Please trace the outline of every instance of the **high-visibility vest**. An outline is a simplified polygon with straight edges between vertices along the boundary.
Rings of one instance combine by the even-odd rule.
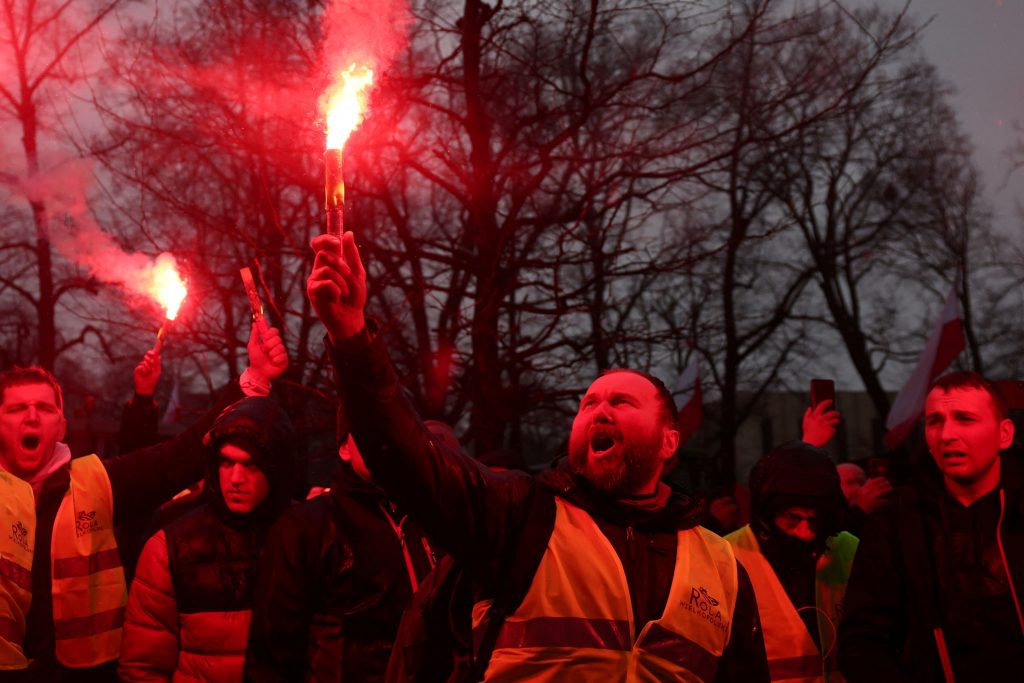
[[[662,617],[648,623],[637,633],[626,575],[614,548],[587,512],[557,497],[557,512],[551,538],[525,598],[516,611],[505,620],[499,632],[484,681],[556,681],[560,683],[696,681],[713,681],[719,659],[729,641],[738,588],[737,565],[731,547],[721,538],[700,527],[679,531],[675,568],[666,607]],[[473,607],[474,628],[481,626],[491,601],[482,601]]]
[[[57,512],[51,537],[51,580],[56,659],[65,666],[75,668],[94,666],[118,658],[127,594],[125,578],[113,530],[113,494],[105,468],[96,455],[71,460],[69,486]],[[0,479],[3,514],[18,515],[17,521],[25,528],[26,545],[16,542],[14,533],[0,539],[0,553],[5,561],[10,555],[12,563],[0,562],[0,566],[17,566],[16,572],[3,571],[3,599],[6,605],[0,615],[0,629],[8,628],[0,637],[2,644],[0,668],[17,669],[28,665],[21,646],[25,633],[25,620],[31,600],[31,572],[36,523],[33,491],[27,483],[9,475]]]
[[[31,485],[6,471],[0,470],[0,670],[14,670],[27,668],[28,662],[22,647],[28,611],[31,603],[32,577],[32,562],[36,523],[34,495]]]
[[[816,572],[816,610],[821,650],[816,644],[770,564],[762,553],[754,531],[747,525],[725,537],[735,548],[737,558],[748,572],[755,591],[768,659],[771,680],[803,683],[840,682],[844,680],[837,667],[836,632],[842,613],[842,603],[859,539],[844,531],[830,538],[825,551],[818,560]]]

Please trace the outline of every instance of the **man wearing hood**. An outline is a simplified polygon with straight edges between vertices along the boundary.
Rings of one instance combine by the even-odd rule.
[[[288,510],[271,530],[255,584],[256,599],[245,662],[244,680],[260,683],[273,681],[364,682],[382,681],[403,609],[436,562],[432,546],[407,517],[372,483],[355,440],[349,436],[344,412],[338,411],[339,456],[341,461],[328,491]]]
[[[404,395],[380,337],[367,327],[363,312],[366,299],[365,274],[353,236],[320,236],[312,242],[317,257],[306,289],[328,333],[341,398],[373,479],[417,519],[429,534],[465,567],[477,584],[473,619],[478,648],[473,674],[487,681],[535,680],[572,682],[660,680],[767,681],[767,668],[753,591],[726,541],[698,526],[699,509],[689,498],[673,493],[660,479],[679,442],[678,418],[669,392],[658,379],[625,369],[604,374],[592,383],[583,398],[570,433],[568,466],[538,478],[515,472],[495,473],[462,454],[447,451],[426,429]],[[522,592],[515,585],[521,576],[527,577]]]
[[[60,384],[44,368],[16,368],[0,375],[0,527],[0,668],[5,680],[25,680],[34,683],[115,680],[127,594],[124,573],[113,528],[135,517],[150,517],[156,507],[202,475],[202,437],[224,405],[246,393],[267,393],[270,381],[287,367],[287,356],[277,330],[267,329],[252,335],[248,346],[250,366],[240,378],[241,390],[232,386],[217,407],[171,441],[102,461],[95,455],[73,457],[63,438],[66,428]]]
[[[293,455],[291,422],[274,401],[265,397],[250,397],[231,405],[220,415],[204,439],[207,466],[205,484],[208,502],[160,530],[148,541],[142,553],[128,603],[119,670],[120,679],[127,682],[183,679],[227,683],[241,680],[253,600],[252,577],[268,528],[289,505],[297,484]]]
[[[836,633],[849,574],[858,540],[840,528],[845,504],[837,469],[823,450],[802,441],[774,449],[756,464],[750,476],[751,523],[726,536],[736,549],[737,557],[749,573],[755,589],[772,681],[842,681],[837,669]]]
[[[996,386],[975,372],[953,372],[938,379],[927,394],[924,410],[924,431],[932,462],[926,461],[911,486],[898,488],[895,499],[869,518],[851,576],[839,641],[839,664],[850,682],[1018,680],[1024,667],[1024,617],[1021,600],[1024,589],[1024,474],[1013,457],[999,453],[1013,442],[1014,424],[1008,417],[1007,404]]]

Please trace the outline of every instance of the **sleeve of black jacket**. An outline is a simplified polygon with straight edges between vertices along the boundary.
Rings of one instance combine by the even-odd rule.
[[[123,454],[154,445],[159,442],[158,425],[159,420],[157,405],[153,396],[135,394],[125,405],[120,426],[118,443],[119,447],[119,453]]]
[[[838,631],[838,658],[840,670],[849,683],[882,683],[908,680],[900,671],[900,651],[906,639],[907,627],[905,619],[909,590],[903,581],[897,565],[899,548],[895,525],[888,519],[893,512],[886,510],[869,518],[854,559],[843,605],[843,616]]]
[[[767,658],[755,595],[748,574],[738,562],[738,588],[737,599],[730,639],[719,661],[715,679],[716,683],[770,682],[770,676]]]
[[[539,488],[531,477],[518,473],[494,474],[464,454],[448,452],[423,424],[407,397],[387,354],[381,336],[364,329],[361,333],[331,349],[337,375],[339,399],[351,425],[352,433],[374,481],[396,503],[410,514],[425,532],[458,561],[486,581],[498,575],[509,549],[516,546],[532,502]]]
[[[160,505],[191,484],[202,478],[204,472],[203,437],[223,408],[244,397],[236,382],[231,382],[214,406],[188,428],[169,441],[121,455],[104,462],[110,480],[114,498],[115,525],[141,515],[148,519]]]
[[[314,515],[303,514],[305,507],[329,505],[326,496],[287,510],[269,530],[256,574],[253,596],[253,608],[244,668],[244,681],[262,683],[306,679],[312,665],[309,661],[309,633],[314,611],[314,601],[324,599],[323,559],[317,551],[320,545],[332,542],[330,529],[320,522],[328,518],[326,514]]]

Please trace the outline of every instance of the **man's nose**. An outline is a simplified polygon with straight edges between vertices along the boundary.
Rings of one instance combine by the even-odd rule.
[[[602,401],[596,406],[594,417],[595,421],[607,422],[611,422],[611,407],[608,401]]]
[[[807,520],[801,520],[798,525],[794,528],[793,533],[796,537],[803,541],[810,541],[814,539],[815,533]]]
[[[236,464],[231,467],[229,474],[229,481],[233,484],[243,483],[245,470],[241,464]]]
[[[34,423],[39,421],[39,413],[38,408],[34,405],[29,405],[26,414],[26,420]]]

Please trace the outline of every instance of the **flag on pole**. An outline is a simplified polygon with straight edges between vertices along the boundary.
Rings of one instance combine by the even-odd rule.
[[[925,348],[911,376],[902,388],[891,406],[886,422],[887,433],[884,439],[891,450],[901,443],[911,432],[916,422],[923,412],[928,389],[932,383],[966,347],[959,303],[954,283],[944,304],[940,318],[931,333]]]
[[[702,395],[699,368],[696,355],[694,355],[678,379],[672,391],[681,424],[680,445],[684,444],[698,429],[703,419]]]

